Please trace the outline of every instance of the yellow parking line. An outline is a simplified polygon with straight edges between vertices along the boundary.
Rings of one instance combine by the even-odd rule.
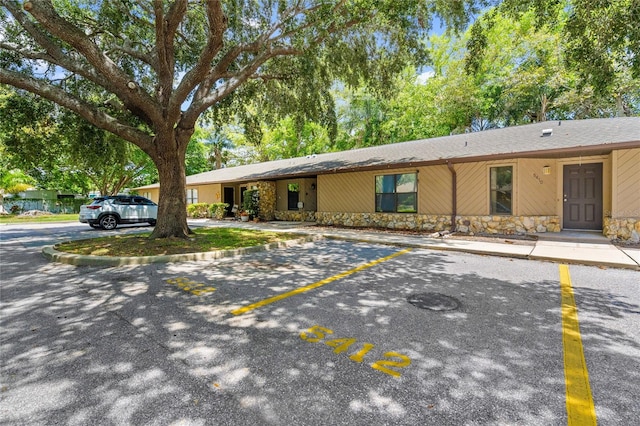
[[[570,278],[568,265],[559,265],[561,292],[564,363],[567,414],[569,426],[581,426],[596,425],[596,414],[589,382],[588,373],[581,339],[576,306]]]
[[[281,300],[322,286],[355,273],[376,265],[406,253],[412,249],[405,249],[382,258],[380,258],[352,269],[306,286],[297,288],[291,291],[274,296],[231,311],[232,315],[240,315],[261,307]]]

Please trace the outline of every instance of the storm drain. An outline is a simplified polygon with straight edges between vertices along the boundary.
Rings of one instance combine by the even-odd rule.
[[[458,300],[450,296],[438,293],[421,293],[419,294],[410,295],[407,299],[409,303],[419,308],[435,311],[446,311],[455,310],[459,308],[461,304]]]

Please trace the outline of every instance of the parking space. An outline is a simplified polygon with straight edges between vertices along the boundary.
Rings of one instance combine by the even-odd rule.
[[[408,422],[427,418],[433,424],[471,422],[562,423],[565,418],[559,284],[550,269],[548,279],[507,281],[464,271],[470,265],[451,262],[450,257],[438,253],[414,250],[303,294],[295,295],[228,319],[226,323],[240,327],[252,324],[264,330],[290,331],[289,342],[293,351],[278,356],[291,367],[310,364],[315,368],[299,373],[312,381],[329,379],[328,394],[337,396],[330,405],[340,407],[346,413],[358,412],[358,408],[385,417],[387,421],[400,420]],[[430,310],[415,306],[407,300],[421,299]],[[349,384],[342,395],[333,388],[338,384]],[[361,397],[356,399],[347,397],[354,392]]]
[[[180,318],[187,313],[189,320],[164,322],[166,329],[176,331],[168,336],[171,347],[181,348],[172,355],[207,377],[216,390],[224,389],[241,394],[260,392],[258,407],[269,406],[274,413],[286,412],[294,401],[308,401],[322,413],[333,412],[333,416],[356,419],[363,415],[410,423],[429,417],[435,424],[464,418],[471,422],[540,420],[563,423],[565,415],[559,280],[556,265],[542,264],[535,280],[523,279],[521,271],[509,279],[494,277],[502,268],[517,269],[519,261],[498,258],[478,272],[478,257],[469,255],[455,259],[442,253],[376,245],[326,241],[283,251],[262,253],[249,259],[230,259],[205,267],[199,263],[156,266],[160,286],[157,296],[182,310],[165,309]],[[172,283],[188,280],[216,290],[195,296]],[[214,341],[201,335],[204,327],[217,330]],[[263,386],[281,394],[281,398],[263,394]]]
[[[580,385],[567,386],[568,380],[588,379],[599,424],[632,424],[640,411],[636,396],[640,389],[640,338],[637,326],[640,297],[630,287],[637,273],[576,266],[566,267],[567,277],[558,264],[351,242],[326,240],[247,256],[209,261],[108,268],[69,268],[55,278],[66,288],[56,301],[56,318],[47,327],[54,328],[57,321],[66,340],[52,336],[46,348],[53,354],[58,346],[82,346],[82,354],[73,359],[73,379],[79,383],[94,383],[97,364],[111,373],[112,385],[86,389],[81,402],[103,400],[106,391],[114,398],[112,408],[128,398],[129,390],[119,382],[140,373],[163,394],[145,394],[124,422],[153,417],[154,407],[184,393],[171,419],[189,419],[193,423],[214,423],[310,424],[583,424],[590,408],[582,409]],[[124,366],[121,355],[104,359],[86,344],[94,335],[113,340],[126,339],[126,346],[114,346],[115,354],[127,350],[127,358],[142,357]],[[567,300],[566,278],[570,281],[580,328],[575,328]],[[583,366],[575,357],[579,350],[567,347],[566,339],[583,344]],[[11,370],[29,371],[27,361],[21,359]],[[583,371],[566,377],[568,367]],[[576,401],[573,415],[567,400]]]

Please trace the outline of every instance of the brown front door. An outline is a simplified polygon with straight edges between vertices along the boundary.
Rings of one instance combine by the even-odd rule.
[[[563,186],[564,190],[563,229],[577,229],[598,230],[602,229],[603,194],[602,185],[602,163],[592,163],[594,164],[571,165],[564,165],[564,171]]]

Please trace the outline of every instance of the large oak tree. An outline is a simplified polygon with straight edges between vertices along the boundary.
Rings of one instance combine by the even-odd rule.
[[[161,190],[157,225],[151,237],[185,237],[189,232],[186,219],[185,178],[185,154],[197,120],[206,110],[224,105],[242,104],[242,100],[266,93],[273,82],[315,82],[307,87],[318,87],[318,80],[330,82],[338,79],[352,86],[373,81],[382,86],[407,63],[421,64],[426,59],[421,41],[429,24],[429,12],[420,0],[295,0],[289,1],[221,0],[173,1],[151,0],[33,0],[20,3],[14,0],[0,0],[0,82],[39,95],[72,111],[90,123],[136,145],[151,157],[158,170]],[[287,99],[275,97],[277,102],[287,103]]]

